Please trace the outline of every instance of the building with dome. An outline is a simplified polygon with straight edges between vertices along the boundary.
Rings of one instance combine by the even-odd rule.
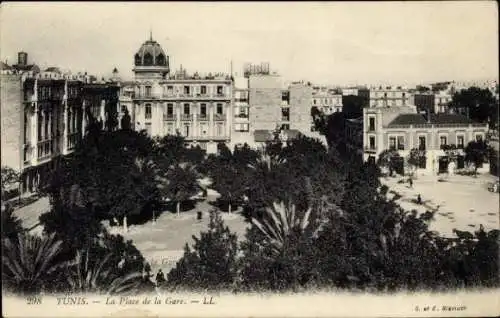
[[[178,71],[171,72],[169,57],[158,42],[151,37],[143,43],[133,57],[134,67],[134,82],[122,82],[120,102],[121,106],[121,117],[127,112],[131,116],[132,126],[135,130],[146,130],[150,136],[162,136],[179,133],[192,145],[198,145],[209,153],[216,152],[218,142],[229,142],[231,138],[232,112],[232,77],[228,74],[190,74],[181,65]]]

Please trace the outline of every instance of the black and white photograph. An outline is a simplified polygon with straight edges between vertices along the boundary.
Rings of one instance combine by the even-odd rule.
[[[4,2],[0,6],[2,317],[484,317],[500,315],[499,112],[499,70],[498,5],[495,1],[155,2]]]

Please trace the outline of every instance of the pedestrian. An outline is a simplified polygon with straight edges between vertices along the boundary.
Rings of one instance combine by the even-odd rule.
[[[409,184],[410,188],[413,188],[413,181],[411,177],[409,179]]]
[[[156,277],[156,284],[157,286],[161,286],[165,281],[165,278],[163,273],[161,269],[159,269],[157,274]]]
[[[422,202],[421,196],[419,193],[417,197],[417,202],[419,205],[423,203]]]

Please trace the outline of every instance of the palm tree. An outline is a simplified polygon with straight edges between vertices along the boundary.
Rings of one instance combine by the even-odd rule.
[[[57,260],[62,251],[62,241],[55,239],[55,233],[42,238],[26,234],[18,234],[18,239],[16,243],[8,239],[4,239],[3,243],[4,251],[2,258],[2,268],[3,266],[2,280],[15,291],[25,293],[36,292],[42,289],[48,275],[62,268],[68,266],[68,262]]]
[[[124,292],[133,290],[138,288],[142,281],[142,273],[136,272],[130,273],[124,276],[114,277],[113,267],[111,266],[110,259],[113,254],[109,253],[96,260],[89,260],[89,250],[82,251],[78,251],[74,262],[68,273],[67,280],[73,292],[79,292],[104,293],[111,294]]]
[[[254,218],[252,218],[252,222],[260,231],[271,245],[275,253],[281,253],[285,247],[288,240],[293,234],[297,233],[301,235],[310,235],[311,237],[319,230],[319,226],[312,226],[310,222],[311,208],[304,212],[305,213],[297,213],[295,205],[291,204],[285,205],[285,202],[276,203],[275,201],[272,208],[266,208],[266,213],[261,221]],[[303,216],[298,215],[303,214]]]

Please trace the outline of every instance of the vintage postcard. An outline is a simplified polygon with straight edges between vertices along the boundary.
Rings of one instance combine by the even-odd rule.
[[[4,2],[0,6],[2,317],[483,317],[500,315],[499,220],[499,122],[498,5],[491,1],[311,2],[38,2]]]

